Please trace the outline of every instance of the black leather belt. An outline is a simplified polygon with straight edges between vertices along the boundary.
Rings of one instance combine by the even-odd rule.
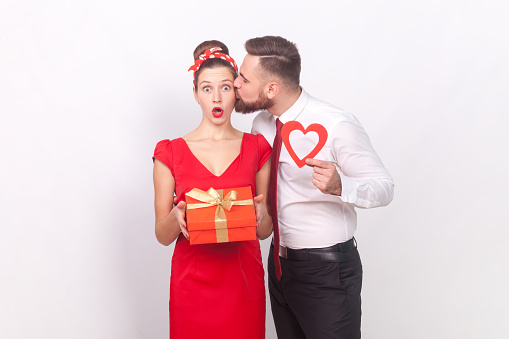
[[[279,253],[280,257],[291,260],[321,262],[339,262],[348,260],[348,252],[357,246],[354,237],[346,242],[337,244],[329,247],[321,248],[297,249],[293,249],[282,246],[280,246]]]

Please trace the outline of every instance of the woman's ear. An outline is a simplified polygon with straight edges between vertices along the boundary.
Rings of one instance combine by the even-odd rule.
[[[199,102],[195,86],[193,86],[193,94],[195,99],[198,104],[199,104]]]

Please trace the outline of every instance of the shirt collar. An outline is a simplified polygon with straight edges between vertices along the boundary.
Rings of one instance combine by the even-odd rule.
[[[300,95],[296,102],[286,111],[280,116],[279,117],[280,121],[283,123],[294,120],[298,117],[303,110],[307,104],[309,100],[309,94],[302,88],[301,87],[302,90]],[[278,117],[273,117],[276,118]]]

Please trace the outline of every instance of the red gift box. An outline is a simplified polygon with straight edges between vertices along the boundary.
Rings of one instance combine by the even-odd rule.
[[[187,213],[187,225],[190,237],[190,244],[195,244],[216,243],[253,240],[257,240],[256,229],[257,225],[251,189],[249,186],[240,188],[220,189],[216,190],[212,187],[206,192],[196,188],[186,193]]]

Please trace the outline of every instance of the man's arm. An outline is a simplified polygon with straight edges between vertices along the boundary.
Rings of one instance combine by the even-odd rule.
[[[369,208],[388,205],[392,200],[394,185],[393,180],[373,148],[367,134],[358,121],[342,121],[332,130],[329,137],[332,138],[331,146],[337,165],[329,162],[313,159],[307,159],[306,164],[314,169],[312,183],[325,194],[338,195],[343,202],[350,203],[360,208]]]

